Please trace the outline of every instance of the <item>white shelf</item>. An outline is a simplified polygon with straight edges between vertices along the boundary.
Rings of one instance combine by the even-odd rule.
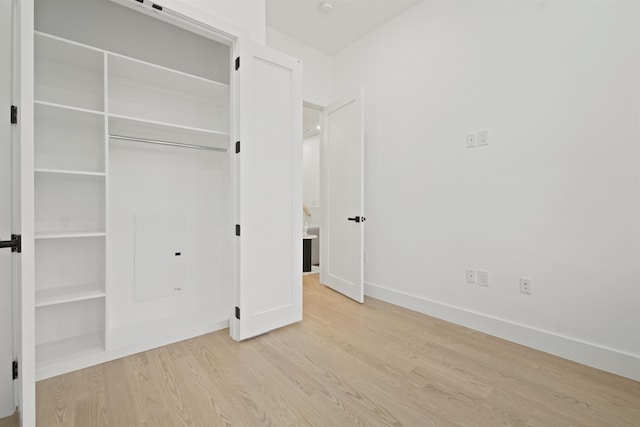
[[[34,186],[35,218],[35,230],[36,234],[55,233],[71,233],[100,230],[105,231],[105,192],[106,182],[103,176],[86,175],[81,177],[65,174],[35,174]]]
[[[72,106],[78,108],[92,110],[102,110],[104,106],[104,53],[60,39],[36,33],[34,38],[35,58],[35,75],[34,84],[35,98],[41,101]]]
[[[175,124],[113,114],[109,116],[109,128],[110,134],[124,136],[167,141],[186,144],[191,144],[224,149],[228,149],[230,136],[229,133]]]
[[[118,54],[110,53],[108,57],[109,65],[109,73],[115,77],[137,82],[156,87],[160,87],[170,90],[194,94],[201,96],[203,92],[218,95],[214,98],[221,99],[228,99],[230,88],[228,84],[223,83],[191,74],[154,64]]]
[[[98,353],[104,351],[104,333],[93,333],[42,344],[36,346],[36,361],[39,370],[55,364],[65,362],[72,358],[78,358]]]
[[[69,170],[93,172],[105,172],[105,117],[104,113],[93,110],[71,107],[66,105],[37,101],[34,106],[35,119],[34,130],[34,161],[36,169],[61,170]]]
[[[212,136],[223,136],[228,137],[230,134],[224,131],[219,131],[189,126],[140,118],[115,114],[109,114],[109,126],[111,133],[116,133],[113,128],[121,128],[128,125],[133,129],[141,129],[146,127],[150,129],[159,129],[162,131],[171,131],[173,130],[188,133],[194,133]]]
[[[50,169],[40,168],[35,168],[33,171],[37,173],[48,174],[75,175],[88,176],[95,176],[102,177],[106,176],[106,173],[98,172],[79,171],[73,170]]]
[[[35,105],[37,105],[59,109],[85,113],[97,115],[104,116],[104,112],[96,110],[85,108],[77,107],[70,105],[63,104],[45,101],[36,99],[34,102]]]
[[[71,302],[80,301],[105,297],[104,284],[98,283],[91,283],[87,284],[73,285],[68,286],[42,289],[37,289],[35,293],[35,307],[43,307],[57,304],[61,304]]]
[[[109,111],[114,116],[134,118],[152,123],[165,123],[175,127],[181,127],[198,131],[216,131],[227,132],[229,128],[229,105],[230,89],[228,85],[120,56],[108,55],[108,89]]]
[[[106,236],[106,232],[73,232],[69,233],[41,233],[35,234],[35,240],[44,239],[58,239],[75,238],[98,237],[102,237]]]
[[[81,43],[76,42],[65,38],[53,35],[42,31],[34,30],[34,34],[38,37],[43,37],[41,38],[63,43],[69,45],[74,46],[91,51],[100,52],[104,52],[103,50],[92,46]]]

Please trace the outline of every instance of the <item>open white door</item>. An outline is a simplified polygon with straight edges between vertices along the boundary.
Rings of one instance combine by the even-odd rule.
[[[323,225],[321,229],[321,283],[361,303],[364,301],[363,254],[364,200],[364,127],[363,94],[361,90],[325,108],[324,113],[324,128],[322,158],[322,183]]]
[[[267,47],[244,41],[239,45],[239,69],[236,73],[239,101],[238,109],[240,124],[238,135],[239,151],[235,156],[236,184],[238,206],[236,206],[236,254],[237,258],[235,312],[231,324],[231,336],[238,341],[302,320],[302,220],[300,212],[302,205],[302,66],[300,61]]]
[[[14,383],[10,367],[14,356],[13,337],[13,259],[16,255],[10,247],[0,248],[0,418],[10,416],[15,410],[16,406],[14,398]],[[0,201],[0,240],[7,242],[14,231],[12,221],[12,204],[5,201],[12,201],[12,153],[11,124],[7,116],[2,116],[0,122]],[[12,57],[12,1],[2,1],[0,6],[0,103],[4,112],[8,111],[11,104],[12,95],[11,61],[5,60]]]
[[[12,125],[13,171],[13,229],[21,234],[22,252],[18,255],[14,254],[14,358],[19,363],[18,378],[15,382],[16,388],[16,403],[19,409],[21,426],[36,426],[35,412],[35,335],[34,242],[34,167],[33,163],[34,127],[34,0],[12,0],[13,29],[12,66],[12,101],[18,108],[17,123]]]

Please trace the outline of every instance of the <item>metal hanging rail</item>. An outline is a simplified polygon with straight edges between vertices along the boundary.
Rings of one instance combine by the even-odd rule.
[[[223,148],[212,147],[200,145],[180,143],[177,142],[160,140],[144,138],[119,135],[112,134],[108,136],[113,139],[123,140],[146,143],[186,148],[204,150],[220,152],[227,152],[227,149]]]

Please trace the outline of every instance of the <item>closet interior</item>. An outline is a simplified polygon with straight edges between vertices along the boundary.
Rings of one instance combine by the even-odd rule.
[[[34,174],[35,186],[36,360],[39,379],[117,357],[127,349],[144,348],[226,327],[231,316],[233,297],[233,166],[230,147],[230,47],[107,0],[35,1],[35,77]]]

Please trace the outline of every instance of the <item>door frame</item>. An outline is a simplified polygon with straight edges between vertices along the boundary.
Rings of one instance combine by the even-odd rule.
[[[318,134],[319,142],[319,192],[320,208],[322,212],[323,208],[325,202],[323,189],[324,177],[323,143],[324,133],[324,112],[326,107],[312,102],[303,100],[303,108],[305,107],[313,109],[320,113],[320,124],[321,128]],[[322,272],[322,266],[324,262],[324,251],[322,250],[323,240],[324,215],[319,226],[318,240],[319,248],[319,257],[320,269]],[[320,273],[320,283],[322,278],[322,273]]]

